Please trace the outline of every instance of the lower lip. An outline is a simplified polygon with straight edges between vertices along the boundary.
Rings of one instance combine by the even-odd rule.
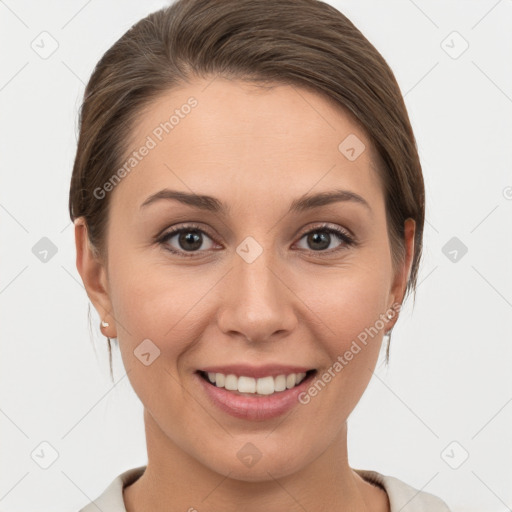
[[[315,374],[313,373],[303,380],[299,385],[281,392],[266,396],[258,395],[254,397],[236,394],[223,388],[218,387],[208,382],[196,372],[196,376],[210,400],[219,408],[223,411],[235,417],[254,421],[271,419],[281,415],[300,403],[298,400],[298,395],[306,390]]]

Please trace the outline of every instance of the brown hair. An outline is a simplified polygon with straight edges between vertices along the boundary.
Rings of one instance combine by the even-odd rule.
[[[333,7],[319,0],[179,0],[169,6],[150,14],[131,27],[103,56],[97,64],[87,84],[79,116],[79,139],[70,185],[69,211],[72,221],[83,215],[87,223],[90,243],[106,258],[105,230],[108,219],[109,195],[99,201],[92,192],[102,186],[122,164],[137,117],[146,106],[164,92],[199,78],[219,76],[263,84],[287,84],[310,89],[333,101],[350,114],[371,140],[378,160],[375,164],[383,184],[389,237],[394,268],[405,260],[404,221],[410,217],[416,222],[415,251],[405,295],[415,289],[422,246],[424,219],[424,183],[415,139],[403,99],[394,75],[382,56],[349,19]],[[390,342],[389,338],[386,357],[388,363]]]

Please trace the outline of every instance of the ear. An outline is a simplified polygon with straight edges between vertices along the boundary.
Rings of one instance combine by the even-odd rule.
[[[412,218],[407,218],[404,224],[404,233],[405,257],[400,269],[398,269],[394,278],[390,295],[390,302],[387,308],[396,309],[391,307],[394,304],[402,304],[404,298],[408,280],[410,276],[415,247],[414,243],[416,223]],[[386,327],[386,330],[391,330],[398,319],[399,314],[396,314]]]
[[[87,225],[84,217],[79,217],[75,221],[76,266],[84,284],[88,296],[99,315],[101,320],[109,323],[109,327],[102,327],[102,333],[111,338],[116,338],[117,336],[108,289],[107,272],[105,265],[96,250],[91,244],[89,240]]]

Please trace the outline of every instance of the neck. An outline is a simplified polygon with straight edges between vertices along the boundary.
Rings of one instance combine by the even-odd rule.
[[[276,512],[284,510],[291,512],[321,512],[334,510],[360,512],[383,510],[388,508],[377,508],[378,503],[382,504],[385,492],[366,482],[349,467],[347,455],[347,427],[345,423],[332,444],[318,457],[298,471],[284,476],[274,477],[270,468],[260,479],[249,481],[228,477],[231,472],[227,467],[225,475],[211,469],[183,450],[162,431],[149,413],[145,410],[145,421],[148,462],[145,472],[137,481],[124,489],[124,499],[127,512],[166,511],[221,510],[225,512],[234,512],[240,510],[240,503],[244,504],[244,512]]]

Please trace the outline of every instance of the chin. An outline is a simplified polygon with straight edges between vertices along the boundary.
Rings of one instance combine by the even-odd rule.
[[[282,478],[300,471],[310,461],[299,459],[300,453],[291,444],[287,446],[288,450],[283,450],[283,443],[278,442],[275,447],[271,447],[269,441],[265,442],[256,440],[253,442],[249,441],[235,443],[242,446],[235,450],[227,449],[219,456],[214,455],[213,459],[200,461],[211,470],[222,475],[229,475],[230,479],[248,482],[265,482],[277,478]],[[260,446],[259,450],[256,445]]]

